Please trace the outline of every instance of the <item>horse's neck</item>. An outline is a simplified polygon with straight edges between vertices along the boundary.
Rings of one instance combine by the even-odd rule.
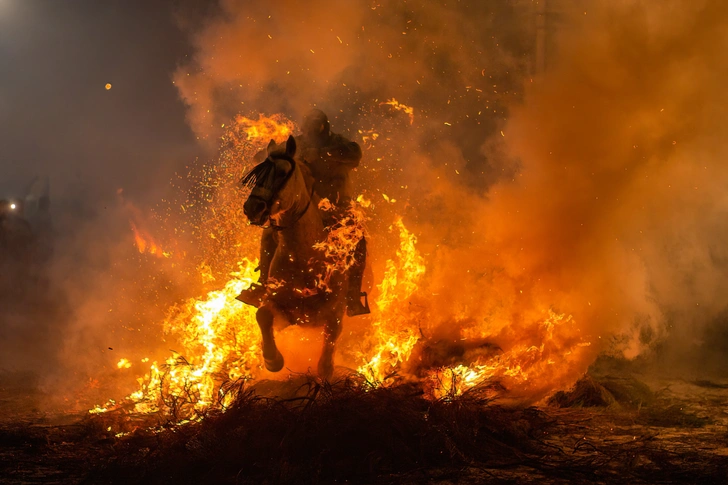
[[[279,233],[281,249],[288,254],[296,254],[305,257],[310,257],[314,251],[313,246],[323,240],[325,236],[324,228],[320,214],[315,204],[312,200],[305,213],[292,226],[281,229]]]

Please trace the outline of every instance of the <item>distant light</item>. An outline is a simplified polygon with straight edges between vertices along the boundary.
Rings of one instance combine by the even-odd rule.
[[[107,90],[110,90],[112,88],[112,84],[111,83],[107,83],[105,86],[106,91]]]
[[[13,203],[10,206],[11,210],[15,210],[17,206],[15,205],[17,204]]]

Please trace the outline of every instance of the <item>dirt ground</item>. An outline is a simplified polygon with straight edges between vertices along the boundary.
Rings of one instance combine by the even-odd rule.
[[[519,416],[538,416],[539,425],[529,427],[529,439],[537,445],[536,452],[525,452],[518,446],[492,460],[484,459],[472,460],[454,448],[452,466],[429,466],[425,460],[413,469],[363,478],[352,476],[348,483],[590,483],[728,483],[728,380],[711,380],[653,379],[646,382],[650,395],[642,402],[632,394],[629,402],[615,402],[595,407],[583,407],[584,402],[565,409],[547,405],[521,410]],[[103,423],[82,413],[68,414],[41,410],[48,397],[36,388],[33,376],[4,373],[0,385],[0,483],[19,484],[140,483],[165,483],[164,473],[150,473],[144,458],[155,456],[155,448],[163,446],[159,438],[129,436],[121,439],[103,431]],[[240,474],[223,479],[221,483],[246,483],[245,477]],[[174,483],[200,483],[198,476],[188,482],[177,477]],[[304,477],[301,482],[327,482]],[[147,471],[137,473],[136,467],[143,467]],[[511,446],[503,439],[503,449]],[[272,476],[266,483],[277,483]],[[466,421],[456,426],[469,426]]]

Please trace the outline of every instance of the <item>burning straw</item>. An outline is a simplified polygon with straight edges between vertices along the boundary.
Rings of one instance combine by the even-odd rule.
[[[257,151],[266,146],[270,138],[280,142],[297,128],[281,114],[268,117],[259,114],[258,119],[238,116],[225,132],[219,162],[204,167],[198,186],[206,191],[207,204],[192,202],[182,209],[186,216],[202,212],[197,232],[210,237],[201,238],[205,259],[197,264],[201,280],[214,288],[202,297],[189,299],[171,307],[163,324],[165,334],[176,350],[166,360],[153,362],[146,373],[138,379],[140,388],[119,404],[113,401],[93,409],[92,413],[104,413],[118,406],[143,414],[160,414],[176,422],[197,420],[211,412],[226,410],[235,398],[231,383],[256,380],[265,375],[262,367],[259,330],[255,317],[255,309],[236,300],[237,294],[256,280],[257,261],[250,256],[258,252],[259,232],[251,230],[241,212],[241,194],[236,181],[249,167]],[[541,396],[554,380],[574,371],[569,357],[590,344],[570,329],[574,323],[572,317],[551,311],[533,323],[526,337],[520,337],[498,354],[476,355],[456,363],[427,368],[417,348],[427,347],[435,329],[431,323],[434,308],[426,292],[431,290],[426,260],[419,250],[417,237],[406,226],[403,218],[397,215],[386,233],[373,233],[365,227],[366,220],[376,216],[377,205],[360,196],[319,246],[323,255],[335,256],[336,263],[329,267],[326,275],[320,275],[322,289],[333,272],[346,272],[359,239],[367,233],[378,243],[379,253],[369,260],[381,278],[375,290],[371,324],[366,327],[356,349],[343,349],[342,357],[353,363],[371,388],[395,385],[409,379],[422,378],[427,384],[428,395],[434,399],[453,398],[473,388],[506,389],[493,384],[501,382],[509,389],[521,389]],[[505,326],[499,333],[483,327],[460,324],[458,339],[466,342],[490,337],[505,344],[514,339]],[[384,195],[386,212],[395,201]]]

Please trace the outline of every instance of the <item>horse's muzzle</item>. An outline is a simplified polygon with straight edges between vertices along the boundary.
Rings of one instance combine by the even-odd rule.
[[[266,201],[257,197],[249,197],[244,204],[244,212],[252,225],[262,225],[268,220],[268,205]]]

